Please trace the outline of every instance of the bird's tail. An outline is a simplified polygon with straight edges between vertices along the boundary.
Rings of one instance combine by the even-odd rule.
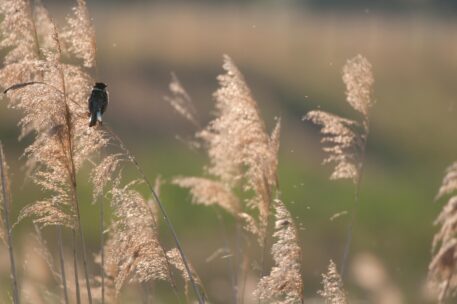
[[[97,114],[95,111],[93,114],[92,112],[90,118],[89,123],[89,127],[95,126],[97,121]]]
[[[97,111],[97,119],[100,123],[101,125],[102,123],[102,115],[101,111]]]

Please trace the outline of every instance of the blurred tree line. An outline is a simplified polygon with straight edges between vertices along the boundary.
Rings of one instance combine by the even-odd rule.
[[[183,3],[188,5],[190,3],[202,3],[210,5],[230,4],[231,3],[237,4],[276,5],[296,5],[318,9],[343,10],[381,10],[394,12],[396,11],[400,12],[414,10],[433,10],[439,12],[457,12],[457,0],[191,0],[191,2],[187,0],[101,0],[91,0],[88,4],[111,4],[115,3],[119,4],[132,3]],[[66,2],[70,3],[74,0],[44,0],[44,2],[50,2],[59,3]]]

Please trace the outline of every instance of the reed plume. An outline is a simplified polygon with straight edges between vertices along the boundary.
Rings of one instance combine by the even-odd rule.
[[[195,127],[200,128],[200,124],[197,117],[197,112],[191,98],[177,77],[175,73],[171,73],[171,81],[169,85],[170,96],[165,96],[164,99],[170,103],[170,104],[175,110],[177,112],[187,120],[192,123]]]
[[[266,132],[266,128],[259,112],[258,107],[243,76],[229,56],[225,55],[223,66],[225,73],[217,77],[220,87],[214,94],[216,110],[216,116],[205,128],[197,130],[196,137],[207,150],[210,161],[206,171],[210,178],[182,177],[175,179],[174,183],[191,190],[193,201],[207,205],[219,205],[245,223],[245,228],[250,232],[256,234],[259,244],[263,244],[265,239],[272,193],[278,185],[277,180],[277,155],[279,147],[280,121],[279,119],[271,135]],[[190,97],[182,87],[178,79],[174,75],[170,87],[172,95],[167,99],[178,112],[190,121],[194,121],[194,109]],[[239,186],[249,197],[243,205],[250,209],[255,209],[259,212],[257,220],[240,207],[240,200],[236,198],[234,192]]]
[[[344,179],[351,179],[354,185],[354,202],[348,229],[346,242],[341,265],[341,275],[344,277],[347,260],[349,253],[352,240],[353,227],[355,223],[357,209],[366,148],[369,132],[370,121],[369,118],[370,110],[374,103],[372,96],[372,87],[374,83],[374,78],[372,72],[372,67],[368,60],[360,55],[358,55],[348,61],[343,68],[343,74],[342,79],[346,86],[346,100],[352,108],[360,114],[361,120],[354,120],[345,118],[319,110],[311,111],[303,117],[305,120],[309,120],[315,124],[322,126],[321,131],[322,136],[323,150],[329,155],[323,160],[323,164],[332,163],[336,164],[330,177],[331,180]]]
[[[257,285],[254,295],[262,302],[269,303],[282,303],[286,304],[299,303],[303,303],[303,282],[301,276],[301,267],[300,263],[301,255],[301,250],[299,244],[298,233],[290,213],[283,202],[279,200],[275,200],[273,205],[275,210],[275,231],[273,235],[277,240],[272,246],[271,251],[275,265],[271,270],[270,274],[261,278]]]
[[[64,55],[59,32],[43,6],[38,2],[37,10],[32,14],[33,9],[27,0],[2,1],[2,12],[5,17],[1,28],[6,37],[2,42],[2,46],[9,48],[3,67],[0,71],[0,78],[5,86],[9,106],[21,110],[24,114],[19,123],[22,137],[32,133],[35,139],[25,152],[33,181],[49,196],[26,207],[20,213],[19,220],[32,216],[34,223],[43,227],[53,225],[64,226],[79,232],[79,240],[81,244],[87,292],[90,304],[92,301],[91,296],[84,238],[81,225],[76,177],[77,173],[89,156],[106,145],[107,139],[102,131],[87,128],[85,116],[88,93],[94,80],[79,66],[65,63],[61,60]],[[81,42],[77,47],[68,49],[67,55],[79,57],[84,51],[87,67],[95,53],[95,45],[87,46],[85,38],[94,40],[93,33],[87,29],[91,21],[86,11],[83,15],[85,1],[79,0],[75,12],[84,23],[77,29],[85,31],[78,34],[70,19],[69,29],[61,36],[71,36],[73,44]],[[75,282],[78,282],[76,266],[76,252],[75,255]],[[79,302],[79,287],[76,287]]]
[[[371,64],[363,56],[359,55],[347,62],[343,69],[343,80],[346,86],[346,93],[347,101],[351,107],[362,115],[362,121],[348,119],[322,111],[311,111],[303,118],[311,121],[316,124],[321,126],[322,142],[325,145],[323,150],[330,155],[324,160],[324,163],[335,163],[334,169],[331,175],[330,179],[350,179],[357,185],[360,181],[362,171],[365,149],[369,131],[369,111],[374,103],[371,96],[372,86],[374,81]]]
[[[266,247],[266,236],[271,203],[273,192],[278,188],[277,174],[280,127],[281,123],[279,118],[271,135],[267,133],[265,125],[260,115],[258,107],[243,76],[230,57],[224,55],[223,62],[224,74],[218,76],[219,87],[213,96],[215,101],[216,111],[215,116],[205,128],[200,128],[198,124],[192,123],[198,128],[195,136],[198,141],[194,146],[206,148],[210,163],[205,169],[207,177],[180,177],[173,180],[174,184],[189,189],[194,203],[206,205],[218,205],[234,216],[237,221],[237,226],[252,234],[255,238],[262,251],[262,268]],[[170,86],[171,96],[166,98],[179,114],[191,122],[195,121],[194,107],[191,99],[174,74]],[[232,281],[235,301],[244,297],[244,286],[248,269],[249,259],[245,253],[242,269],[242,276],[241,283],[237,283],[238,272],[232,273]],[[240,251],[238,247],[235,252],[235,260]],[[239,196],[240,189],[245,195]],[[234,269],[230,264],[228,269]],[[239,241],[237,246],[241,246]]]
[[[224,209],[232,215],[236,216],[240,213],[241,207],[238,197],[229,189],[223,183],[209,179],[196,177],[189,177],[185,178],[175,178],[172,182],[180,187],[189,189],[194,203],[208,206],[217,205]]]
[[[324,298],[326,304],[347,304],[348,302],[345,290],[344,292],[342,279],[340,275],[337,270],[335,263],[331,260],[328,268],[328,272],[326,274],[322,274],[322,281],[323,289],[317,293]]]
[[[439,302],[442,303],[451,295],[455,295],[457,288],[457,238],[455,237],[457,233],[457,196],[455,193],[457,189],[457,161],[447,168],[440,188],[436,197],[436,201],[446,196],[450,196],[446,204],[435,221],[435,225],[439,225],[439,229],[433,238],[432,251],[433,256],[429,266],[429,282],[437,288],[439,293]]]
[[[164,251],[158,239],[157,229],[152,213],[143,197],[132,188],[132,182],[121,188],[119,179],[118,178],[110,191],[112,208],[114,213],[114,218],[110,228],[110,232],[106,247],[107,255],[107,265],[108,275],[114,279],[114,284],[117,295],[123,286],[126,282],[136,282],[140,283],[155,280],[171,280],[166,258]]]

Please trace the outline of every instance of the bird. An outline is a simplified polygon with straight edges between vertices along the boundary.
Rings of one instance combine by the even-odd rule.
[[[89,120],[89,127],[95,126],[98,120],[102,124],[102,114],[105,112],[109,102],[108,97],[108,93],[106,89],[107,85],[101,82],[96,82],[93,88],[90,96],[88,100],[88,107],[90,119]]]

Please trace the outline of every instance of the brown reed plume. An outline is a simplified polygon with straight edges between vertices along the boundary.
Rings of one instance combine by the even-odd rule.
[[[303,303],[303,282],[301,276],[301,267],[300,263],[301,255],[301,251],[298,239],[298,232],[290,214],[283,202],[277,199],[274,202],[273,206],[275,210],[275,231],[273,235],[277,240],[272,246],[271,251],[275,264],[269,275],[262,277],[258,283],[254,295],[263,303],[281,303],[286,304]]]
[[[207,177],[178,177],[173,180],[174,184],[189,189],[194,203],[206,205],[217,205],[233,215],[239,226],[254,236],[262,252],[262,269],[266,248],[266,235],[272,197],[278,186],[277,173],[280,127],[281,123],[279,118],[271,135],[267,133],[265,125],[260,115],[258,107],[242,75],[230,57],[225,54],[223,66],[225,73],[217,77],[220,87],[214,94],[216,110],[215,118],[202,129],[196,118],[196,113],[191,99],[175,75],[172,75],[172,81],[169,86],[171,94],[167,99],[177,112],[197,127],[196,138],[198,142],[192,146],[206,148],[211,163],[205,169]],[[243,302],[244,292],[244,282],[239,286],[233,286],[235,301]],[[245,281],[248,268],[243,266],[241,282]],[[237,285],[236,274],[232,274],[232,284]],[[248,265],[248,258],[245,253],[243,265]],[[235,260],[237,255],[241,251],[239,247],[235,252]],[[243,195],[236,194],[239,190],[243,191]]]
[[[121,188],[119,178],[117,178],[110,192],[111,198],[111,203],[114,213],[114,219],[110,228],[110,237],[107,242],[107,265],[108,275],[114,279],[114,285],[117,296],[122,287],[127,281],[140,283],[155,280],[162,280],[171,281],[170,271],[167,267],[167,262],[164,250],[159,242],[158,237],[157,229],[153,215],[150,211],[147,203],[141,195],[132,188],[132,182]]]
[[[209,205],[218,204],[231,213],[246,221],[245,228],[258,237],[259,244],[263,244],[265,238],[272,192],[277,188],[277,155],[279,147],[280,119],[270,137],[267,132],[263,121],[260,116],[257,104],[253,98],[243,76],[229,56],[225,55],[223,67],[226,73],[218,76],[220,87],[214,94],[216,110],[216,117],[203,129],[197,131],[196,138],[200,140],[207,149],[210,161],[210,165],[206,169],[210,179],[193,177],[183,177],[173,180],[177,184],[186,188],[190,188],[194,202]],[[167,98],[176,110],[192,122],[195,118],[193,106],[188,95],[174,75],[170,87],[172,96]],[[233,192],[239,185],[245,193],[254,193],[246,202],[247,209],[256,209],[259,215],[257,221],[248,213],[240,211],[240,204]]]
[[[32,8],[28,1],[20,0],[2,2],[2,11],[5,16],[1,27],[6,38],[2,43],[9,51],[0,74],[0,79],[5,86],[5,92],[9,98],[9,106],[21,110],[25,114],[20,123],[23,137],[29,134],[35,135],[34,141],[26,150],[27,163],[33,179],[49,197],[29,205],[20,212],[19,220],[29,217],[42,228],[53,225],[67,227],[73,231],[73,246],[76,301],[81,302],[77,261],[77,231],[82,253],[88,300],[92,303],[92,298],[84,238],[82,230],[76,175],[90,156],[101,151],[113,140],[121,144],[121,153],[108,155],[99,165],[95,164],[91,179],[94,185],[94,202],[105,193],[110,194],[115,215],[108,244],[122,246],[124,255],[119,255],[117,260],[113,258],[116,252],[108,250],[109,265],[116,265],[117,271],[111,278],[117,294],[125,281],[142,282],[159,278],[170,278],[166,251],[160,245],[149,218],[142,217],[126,226],[126,221],[132,212],[143,215],[145,201],[131,188],[132,184],[122,187],[110,177],[122,160],[128,160],[136,166],[145,182],[149,182],[133,156],[113,132],[104,128],[88,128],[86,118],[88,93],[94,82],[87,70],[76,64],[72,65],[60,60],[64,55],[82,59],[85,68],[94,68],[96,48],[94,32],[85,2],[78,0],[72,15],[67,18],[67,25],[60,34],[40,1]],[[171,224],[151,185],[151,190],[172,232],[190,279],[200,303],[204,303],[193,281],[188,263]],[[104,262],[104,251],[103,246],[101,252],[102,259],[101,298],[104,303],[104,276],[106,269]],[[142,234],[138,234],[134,225],[141,226]],[[118,176],[115,181],[122,179]],[[111,183],[111,190],[107,187]],[[64,270],[61,266],[63,278]]]
[[[323,289],[317,292],[324,298],[326,304],[347,304],[348,302],[345,290],[344,292],[342,279],[339,274],[336,267],[335,263],[331,260],[328,268],[328,272],[322,275],[322,281]]]
[[[369,133],[369,116],[370,110],[374,103],[372,96],[372,87],[374,83],[374,78],[372,72],[372,67],[368,60],[359,54],[348,61],[343,68],[343,81],[346,86],[346,99],[350,106],[361,115],[361,120],[353,120],[345,118],[319,110],[308,112],[304,119],[309,120],[318,125],[322,126],[321,133],[323,137],[321,141],[324,145],[323,151],[329,154],[323,163],[335,163],[334,169],[330,177],[331,180],[342,179],[351,179],[354,184],[354,203],[350,223],[349,221],[348,233],[341,266],[341,275],[344,277],[347,260],[349,253],[352,240],[353,228],[355,221],[364,162],[366,146]]]
[[[433,256],[429,266],[429,281],[439,292],[438,299],[440,303],[444,303],[449,296],[454,296],[457,291],[457,240],[456,236],[457,232],[457,195],[455,194],[457,189],[457,161],[447,168],[440,188],[436,197],[437,200],[450,195],[450,197],[435,221],[435,225],[441,226],[433,238],[432,251]]]
[[[1,28],[5,38],[1,46],[9,48],[0,73],[0,79],[5,87],[10,107],[21,110],[24,115],[19,124],[22,136],[34,134],[34,142],[24,151],[33,181],[45,191],[52,194],[47,198],[36,202],[28,206],[21,211],[19,218],[32,217],[34,222],[42,227],[53,225],[68,227],[73,231],[74,241],[75,281],[78,285],[76,254],[76,233],[78,232],[81,248],[89,303],[92,303],[84,238],[81,225],[76,176],[88,156],[101,149],[107,142],[103,133],[96,130],[87,129],[85,116],[87,95],[93,81],[86,71],[75,65],[66,64],[62,61],[63,51],[60,35],[55,25],[44,7],[38,1],[35,8],[31,6],[29,1],[19,0],[3,1],[1,8],[4,17]],[[69,17],[70,27],[62,36],[73,37],[66,54],[78,57],[85,53],[86,67],[94,63],[95,46],[77,42],[93,32],[88,14],[81,13],[85,7],[84,1],[78,1],[78,7],[74,10],[80,22],[72,22],[75,18]],[[78,304],[80,301],[79,286],[76,287]],[[85,22],[80,21],[85,18]]]

